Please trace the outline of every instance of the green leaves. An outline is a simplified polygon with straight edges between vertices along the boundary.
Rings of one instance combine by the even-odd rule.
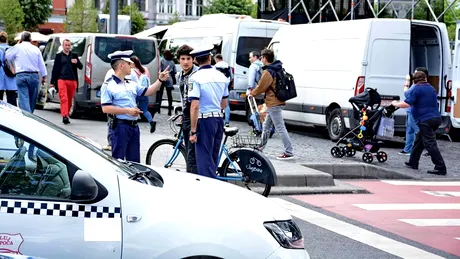
[[[17,32],[22,30],[22,24],[24,20],[24,14],[20,4],[18,0],[0,0],[0,19],[2,22],[8,35],[9,41],[13,42]]]
[[[96,22],[98,11],[93,5],[93,1],[89,0],[75,0],[74,5],[68,10],[67,14],[65,27],[67,32],[73,32],[77,33],[82,32],[97,32],[97,24]]]
[[[52,12],[52,0],[19,0],[21,6],[24,14],[24,19],[22,23],[24,29],[29,30],[34,32],[38,25],[46,23]]]
[[[132,5],[125,5],[121,11],[119,11],[119,14],[124,15],[131,15],[131,34],[135,34],[139,32],[143,31],[147,23],[144,19],[143,14],[139,12],[138,8],[136,4],[132,4]]]
[[[203,6],[203,13],[206,14],[212,14],[219,13],[232,14],[251,15],[252,12],[255,4],[250,0],[211,0],[208,6]]]
[[[171,25],[177,22],[180,22],[180,16],[178,12],[177,11],[173,13],[173,18],[171,18],[168,22],[169,25]]]

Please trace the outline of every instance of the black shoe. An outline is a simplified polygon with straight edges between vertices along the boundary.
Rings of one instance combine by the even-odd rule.
[[[442,175],[446,175],[447,174],[446,170],[439,170],[433,169],[435,170],[428,170],[427,173],[430,174]]]
[[[171,116],[172,113],[170,109],[168,112],[168,116]]]
[[[66,124],[70,124],[70,122],[68,117],[63,117],[63,123]]]
[[[150,127],[151,125],[150,129],[150,133],[154,133],[156,129],[156,123],[157,122],[154,121],[150,122]]]
[[[405,162],[406,167],[408,167],[415,170],[418,170],[418,165],[413,165],[408,162]]]

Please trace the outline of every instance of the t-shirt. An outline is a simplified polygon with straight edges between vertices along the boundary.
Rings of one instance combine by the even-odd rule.
[[[437,99],[437,93],[434,87],[427,83],[420,83],[412,86],[414,89],[407,90],[408,94],[406,96],[405,102],[411,106],[411,111],[414,118],[416,122],[423,122],[435,118],[440,118],[440,114]]]

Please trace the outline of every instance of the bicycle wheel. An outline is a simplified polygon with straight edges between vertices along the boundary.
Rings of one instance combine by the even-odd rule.
[[[243,176],[243,180],[228,180],[222,179],[225,181],[230,182],[238,186],[245,187],[249,190],[253,191],[266,197],[268,197],[271,189],[271,185],[267,184],[259,183],[255,181],[251,180],[250,176],[241,171],[240,166],[240,159],[237,152],[233,152],[226,158],[222,164],[221,168],[219,169],[218,174],[221,177],[234,177]]]
[[[172,168],[181,171],[186,169],[186,152],[185,147],[182,143],[175,150],[178,140],[174,139],[162,139],[152,144],[147,153],[146,160],[147,165],[159,166],[163,166],[166,168]]]

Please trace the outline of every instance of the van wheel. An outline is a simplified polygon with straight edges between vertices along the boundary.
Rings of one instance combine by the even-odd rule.
[[[75,100],[75,98],[74,97],[69,113],[70,118],[77,119],[81,117],[82,113],[83,112],[79,111],[79,107]]]
[[[345,122],[343,117],[339,108],[336,108],[330,113],[327,126],[328,130],[329,137],[333,142],[337,141],[344,135],[345,129]]]

